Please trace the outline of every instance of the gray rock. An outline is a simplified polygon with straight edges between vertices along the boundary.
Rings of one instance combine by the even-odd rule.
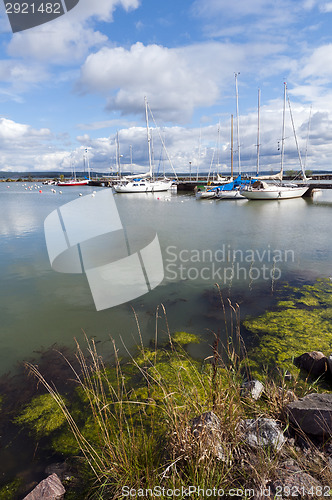
[[[307,434],[313,435],[319,437],[323,437],[327,438],[332,435],[332,394],[310,394],[302,398],[285,406],[291,421],[295,424],[303,431]]]
[[[260,381],[256,380],[251,380],[253,381],[244,382],[241,388],[241,394],[244,396],[251,396],[254,400],[258,400],[261,396],[264,390],[264,386]]]
[[[270,485],[272,492],[272,498],[275,498],[274,494],[279,493],[278,499],[282,493],[282,498],[288,498],[296,495],[297,497],[309,499],[316,498],[315,492],[317,487],[321,489],[316,491],[324,491],[320,483],[310,475],[300,470],[290,471],[279,470],[279,478],[272,482]]]
[[[325,355],[321,352],[317,351],[313,351],[311,352],[307,352],[298,357],[294,359],[294,363],[297,367],[306,371],[313,377],[317,378],[327,373],[327,359]]]
[[[220,460],[225,460],[226,458],[221,438],[222,431],[220,419],[216,416],[214,412],[206,412],[192,420],[191,428],[193,435],[197,438],[200,450],[201,457],[207,456],[211,454]]]
[[[260,418],[256,419],[247,419],[241,422],[244,433],[244,440],[253,448],[270,447],[277,451],[281,449],[286,440],[285,436],[276,421],[266,418]]]
[[[30,492],[23,500],[63,500],[65,492],[65,489],[62,484],[57,474],[52,474],[37,485],[32,492]]]

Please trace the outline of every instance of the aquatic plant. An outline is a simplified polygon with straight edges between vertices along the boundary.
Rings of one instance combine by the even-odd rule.
[[[258,317],[248,318],[242,323],[250,333],[252,346],[248,353],[252,369],[256,374],[262,371],[263,367],[273,368],[278,367],[282,370],[288,370],[294,373],[298,372],[293,363],[293,358],[300,355],[304,352],[316,350],[325,352],[327,354],[332,351],[332,328],[331,324],[332,312],[332,283],[328,280],[319,280],[313,285],[306,285],[300,288],[285,287],[282,293],[287,295],[287,300],[280,300],[275,310],[268,311]]]
[[[62,427],[66,421],[66,418],[54,399],[48,392],[47,394],[35,396],[19,415],[15,419],[15,423],[28,426],[36,435],[37,437],[46,436]]]

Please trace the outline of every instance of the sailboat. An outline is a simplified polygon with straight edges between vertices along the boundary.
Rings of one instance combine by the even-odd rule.
[[[162,179],[153,179],[152,157],[151,146],[151,141],[148,117],[148,104],[145,96],[145,109],[147,133],[149,164],[149,172],[145,174],[124,177],[122,181],[114,186],[114,190],[118,193],[125,193],[160,192],[169,190],[174,182],[166,177]]]
[[[220,123],[218,126],[218,145],[217,149],[218,153],[217,166],[217,181],[212,183],[209,182],[209,178],[212,165],[213,161],[213,156],[211,162],[208,179],[208,186],[197,186],[195,189],[195,195],[197,200],[204,199],[208,199],[215,198],[220,189],[223,185],[228,184],[233,180],[233,169],[232,167],[231,178],[222,177],[219,173],[219,143],[220,127]],[[233,114],[231,119],[233,120]],[[232,124],[231,129],[232,131]]]
[[[58,181],[57,185],[60,186],[79,186],[88,185],[90,181],[90,171],[88,155],[88,150],[86,147],[84,157],[83,155],[84,166],[85,168],[85,164],[87,161],[88,171],[88,179],[79,180],[76,178],[76,174],[75,167],[73,167],[73,178],[67,181]]]
[[[242,179],[241,172],[240,144],[239,117],[238,92],[238,86],[237,79],[238,73],[235,73],[236,104],[237,122],[237,138],[238,160],[238,171],[239,175],[235,180],[220,187],[216,194],[216,198],[220,200],[231,199],[244,199],[244,198],[240,190],[251,181]],[[232,143],[231,150],[232,151],[231,158],[231,175],[233,179],[233,119],[232,121],[232,130],[231,139]]]
[[[299,186],[294,183],[282,183],[284,163],[284,151],[285,129],[285,115],[286,107],[287,85],[288,84],[284,83],[284,97],[283,120],[282,134],[281,153],[281,171],[273,176],[260,176],[251,184],[241,189],[241,195],[250,200],[264,200],[289,199],[302,197],[310,187],[306,185]],[[307,180],[303,166],[295,132],[294,122],[292,118],[293,129],[297,147],[303,179],[306,183]],[[257,170],[259,166],[259,145],[258,145],[257,164]],[[274,180],[274,183],[268,183],[264,180]],[[258,144],[259,144],[259,135],[258,137]]]

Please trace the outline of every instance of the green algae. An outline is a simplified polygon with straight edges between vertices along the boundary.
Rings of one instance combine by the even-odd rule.
[[[264,367],[272,368],[277,366],[283,370],[288,370],[295,374],[298,370],[293,365],[293,358],[307,351],[321,351],[328,354],[332,351],[332,328],[331,324],[332,314],[332,283],[328,280],[319,280],[314,285],[292,288],[286,287],[287,300],[282,300],[277,303],[277,310],[268,311],[259,317],[246,319],[243,324],[252,335],[253,346],[249,349],[248,354],[251,367],[257,373]]]
[[[130,359],[122,359],[113,366],[108,366],[90,373],[90,382],[102,393],[104,400],[103,404],[107,411],[107,423],[109,436],[116,441],[119,430],[119,418],[118,407],[120,399],[123,421],[129,421],[138,428],[143,428],[147,440],[152,424],[157,433],[162,433],[167,426],[163,417],[163,407],[166,388],[180,408],[185,399],[204,402],[207,398],[208,381],[211,377],[209,369],[205,367],[203,376],[207,386],[202,383],[202,363],[189,357],[183,348],[192,343],[200,343],[199,337],[185,332],[176,332],[167,343],[157,349],[138,347],[136,355]],[[38,439],[48,437],[50,447],[56,452],[70,457],[79,453],[79,444],[68,426],[64,413],[49,393],[33,398],[15,420],[16,424],[26,426]],[[91,399],[91,390],[86,388],[84,384],[79,386],[69,395],[64,400],[84,439],[94,446],[98,447],[103,446],[99,420],[93,417],[100,411],[98,398]]]
[[[22,484],[22,479],[20,478],[15,478],[14,480],[9,483],[8,483],[0,488],[0,500],[9,500],[16,499],[20,488]]]
[[[51,395],[52,394],[42,394],[44,395],[35,396],[31,401],[24,409],[19,416],[15,418],[15,423],[27,426],[35,433],[37,437],[47,436],[62,427],[66,423],[66,418],[61,409]]]
[[[201,342],[197,335],[181,331],[182,332],[175,332],[172,336],[172,340],[178,344],[184,346],[190,344],[198,344]]]

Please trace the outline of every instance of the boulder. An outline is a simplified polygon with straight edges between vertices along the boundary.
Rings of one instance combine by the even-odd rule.
[[[327,362],[328,372],[331,377],[332,375],[332,354],[328,357],[327,358]]]
[[[284,499],[294,496],[307,499],[318,498],[324,494],[324,490],[321,485],[317,480],[307,473],[299,469],[288,472],[280,469],[278,478],[269,484],[272,494],[272,498],[280,498],[280,493]],[[316,498],[316,490],[318,494]],[[322,495],[318,495],[320,491]]]
[[[289,403],[286,407],[290,420],[304,432],[311,435],[321,438],[323,437],[327,438],[332,436],[332,394],[318,394],[310,394],[294,402]]]
[[[275,420],[266,418],[259,418],[257,419],[247,419],[242,421],[242,425],[245,441],[253,448],[270,447],[277,451],[281,449],[286,440],[285,436]]]
[[[54,473],[42,481],[35,487],[33,491],[28,494],[23,500],[63,500],[65,492],[65,489],[62,484],[58,476]]]
[[[225,460],[225,453],[222,444],[221,436],[222,432],[221,427],[221,421],[214,412],[206,412],[201,415],[193,419],[191,423],[191,429],[193,434],[197,439],[200,451],[201,457],[207,456],[211,454],[220,460]]]
[[[312,377],[317,378],[323,375],[325,375],[328,369],[328,365],[326,356],[320,351],[314,351],[310,352],[307,352],[298,357],[294,359],[294,364],[299,368],[304,370],[309,373]]]
[[[261,396],[264,390],[264,386],[260,381],[256,380],[254,380],[250,381],[244,382],[241,388],[241,395],[246,397],[247,396],[251,396],[254,400],[258,400]]]

